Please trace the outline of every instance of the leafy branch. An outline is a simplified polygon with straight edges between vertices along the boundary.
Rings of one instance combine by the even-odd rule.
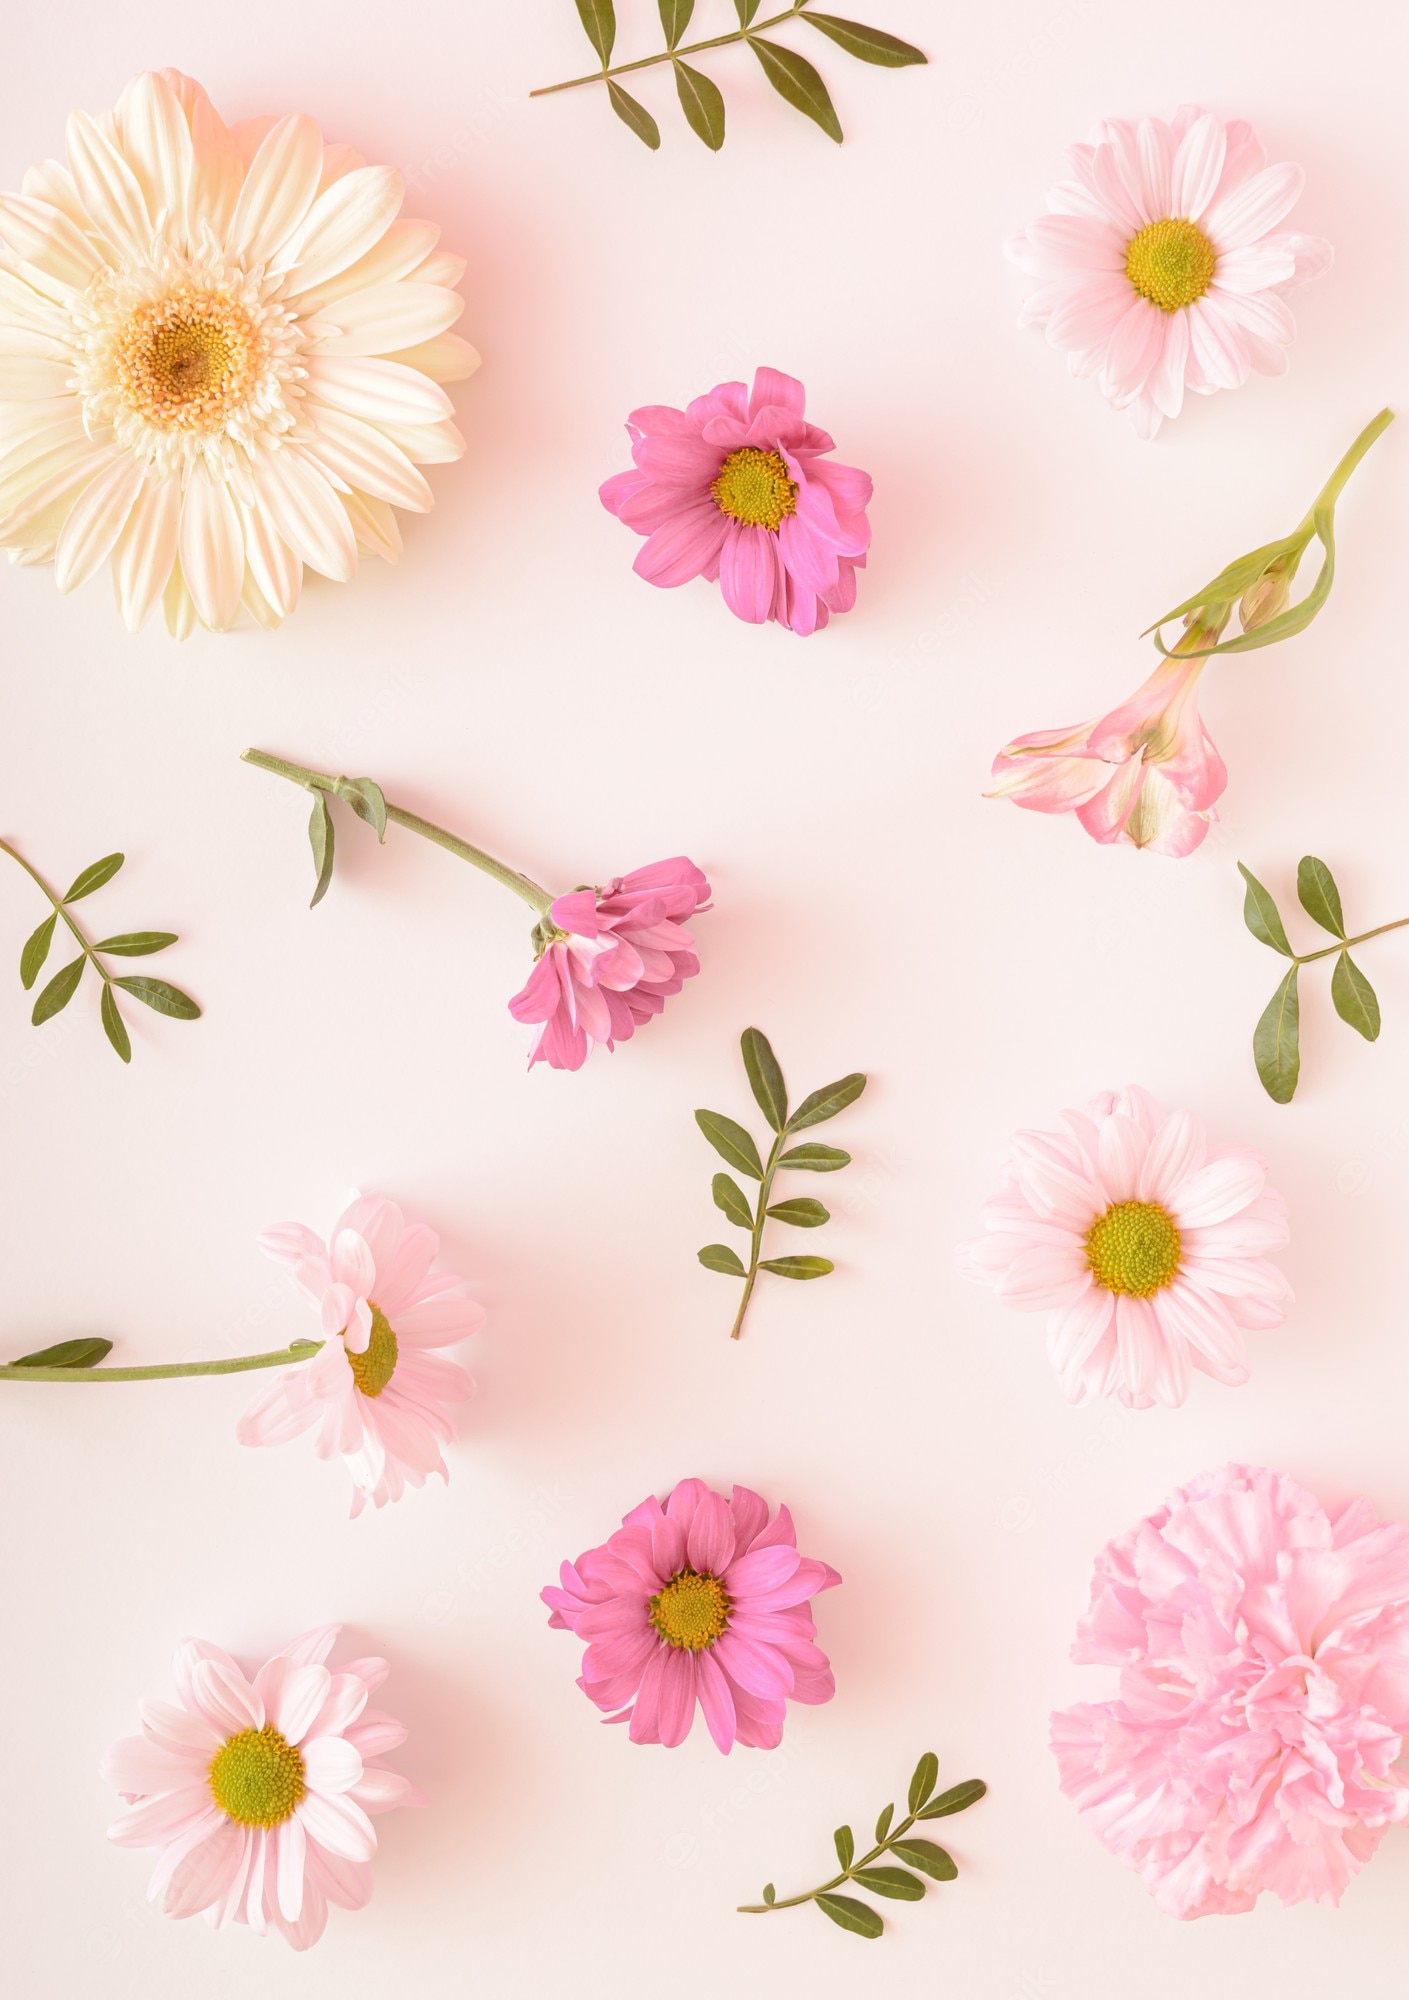
[[[1373,444],[1394,419],[1393,410],[1383,409],[1354,441],[1294,532],[1255,550],[1226,566],[1211,582],[1148,628],[1160,652],[1189,651],[1187,647],[1168,648],[1162,636],[1162,627],[1177,618],[1206,627],[1216,642],[1200,649],[1200,656],[1254,650],[1306,630],[1329,597],[1335,573],[1334,508],[1348,481]],[[1320,541],[1324,556],[1311,591],[1294,607],[1288,600],[1298,567],[1313,539]],[[1239,606],[1241,630],[1229,639],[1218,639],[1235,603]]]
[[[1407,917],[1352,936],[1347,935],[1339,890],[1329,868],[1319,858],[1307,855],[1298,863],[1297,894],[1304,911],[1337,942],[1304,954],[1294,953],[1274,898],[1241,862],[1237,865],[1246,885],[1243,915],[1246,926],[1258,940],[1292,963],[1255,1027],[1253,1045],[1258,1074],[1268,1094],[1278,1103],[1288,1103],[1294,1094],[1300,1070],[1299,974],[1302,967],[1331,956],[1336,960],[1331,979],[1331,996],[1338,1016],[1370,1042],[1378,1038],[1381,1025],[1379,1002],[1373,987],[1350,956],[1350,948],[1409,924]]]
[[[718,152],[725,139],[725,109],[722,94],[710,77],[686,63],[683,58],[741,43],[751,48],[771,85],[785,101],[814,121],[838,144],[843,140],[842,129],[824,81],[814,66],[794,49],[763,38],[763,32],[799,20],[859,60],[891,69],[928,63],[923,51],[890,34],[834,15],[809,10],[809,0],[800,0],[762,21],[756,19],[762,0],[734,0],[738,29],[681,46],[692,17],[696,0],[657,0],[667,48],[655,55],[611,67],[616,35],[614,0],[575,0],[583,28],[601,63],[599,70],[530,92],[537,97],[596,83],[605,83],[610,104],[623,123],[651,150],[659,149],[661,136],[655,117],[617,82],[620,76],[670,63],[683,115],[691,129],[710,150]]]
[[[47,898],[52,912],[27,939],[21,953],[20,976],[25,991],[31,990],[45,965],[60,919],[79,946],[79,955],[56,972],[39,993],[31,1015],[34,1026],[42,1025],[64,1009],[78,989],[86,968],[90,963],[101,982],[100,1018],[109,1043],[125,1063],[131,1060],[131,1042],[115,996],[119,989],[161,1014],[184,1021],[198,1018],[202,1010],[190,996],[167,982],[145,977],[115,975],[105,965],[101,956],[136,957],[154,954],[177,942],[177,934],[161,932],[130,932],[91,942],[72,913],[71,906],[108,883],[125,863],[123,853],[109,854],[82,871],[62,898],[56,896],[36,870],[8,843],[0,839],[0,851],[11,856]]]
[[[835,1267],[828,1258],[800,1254],[761,1260],[762,1235],[768,1219],[803,1228],[818,1228],[831,1218],[827,1207],[811,1197],[794,1197],[772,1203],[773,1183],[778,1170],[832,1172],[851,1164],[849,1153],[814,1142],[782,1150],[792,1135],[832,1118],[862,1095],[868,1078],[855,1072],[809,1095],[790,1115],[783,1074],[766,1036],[751,1027],[741,1037],[743,1061],[753,1094],[775,1136],[765,1160],[750,1133],[730,1118],[710,1110],[697,1110],[694,1117],[703,1135],[728,1164],[760,1184],[756,1209],[731,1174],[716,1172],[712,1184],[713,1201],[732,1223],[750,1233],[750,1255],[747,1267],[730,1246],[710,1243],[697,1253],[706,1269],[744,1279],[744,1289],[730,1335],[738,1339],[760,1270],[794,1280],[809,1280],[831,1274]]]
[[[738,1906],[739,1913],[766,1914],[811,1902],[837,1926],[869,1939],[881,1937],[885,1926],[881,1917],[868,1903],[835,1892],[849,1882],[887,1899],[920,1901],[926,1893],[921,1874],[941,1883],[956,1879],[958,1868],[946,1850],[928,1839],[911,1837],[910,1830],[916,1823],[953,1815],[966,1809],[984,1796],[988,1787],[980,1780],[965,1781],[934,1797],[939,1765],[934,1753],[925,1753],[918,1763],[908,1791],[908,1817],[893,1827],[894,1806],[888,1803],[876,1822],[874,1847],[857,1859],[852,1829],[844,1824],[833,1836],[841,1872],[811,1891],[779,1900],[771,1883],[765,1886],[760,1904]],[[875,1866],[888,1853],[907,1866]]]

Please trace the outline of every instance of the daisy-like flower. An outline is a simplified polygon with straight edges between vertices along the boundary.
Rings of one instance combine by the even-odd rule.
[[[719,582],[729,610],[747,623],[778,622],[806,637],[855,604],[857,569],[864,567],[871,536],[866,511],[873,492],[868,474],[826,459],[834,440],[804,419],[805,393],[802,383],[772,368],[758,369],[751,393],[742,382],[723,383],[682,410],[654,405],[632,411],[628,424],[636,469],[610,477],[599,490],[604,506],[646,540],[633,565],[637,574],[660,587],[675,587],[697,577]]]
[[[1283,294],[1330,267],[1332,248],[1320,238],[1279,229],[1303,190],[1303,170],[1291,163],[1268,166],[1264,149],[1246,120],[1225,121],[1187,104],[1171,120],[1105,121],[1091,144],[1072,146],[1067,155],[1074,177],[1048,192],[1048,213],[1008,244],[1010,256],[1037,280],[1021,319],[1044,328],[1049,344],[1067,352],[1073,375],[1094,377],[1112,405],[1129,410],[1139,436],[1153,438],[1163,418],[1179,416],[1186,391],[1205,395],[1241,385],[1250,373],[1284,374],[1295,326]]]
[[[1019,736],[1000,750],[991,768],[997,782],[987,796],[1010,799],[1024,809],[1051,814],[1074,812],[1085,831],[1102,844],[1125,842],[1176,858],[1190,855],[1204,840],[1227,781],[1227,770],[1198,712],[1197,687],[1206,658],[1184,656],[1178,647],[1125,703],[1094,722]],[[1217,634],[1200,631],[1195,636],[1197,645],[1210,644]]]
[[[540,1025],[528,1062],[545,1061],[555,1069],[580,1069],[593,1047],[629,1040],[638,1026],[661,1012],[667,999],[700,970],[693,937],[681,921],[709,907],[710,886],[702,872],[683,856],[632,871],[601,889],[583,888],[555,899],[534,932],[542,949],[525,987],[509,1002],[510,1012],[520,1022]]]
[[[268,1256],[290,1268],[294,1282],[320,1313],[323,1344],[309,1361],[281,1368],[240,1419],[236,1436],[246,1445],[274,1445],[316,1428],[315,1449],[322,1458],[341,1456],[353,1480],[352,1515],[358,1515],[368,1499],[379,1509],[434,1473],[449,1478],[441,1447],[456,1435],[450,1406],[474,1393],[473,1379],[440,1351],[473,1334],[483,1322],[483,1309],[469,1299],[466,1286],[438,1263],[439,1238],[427,1225],[407,1222],[399,1206],[381,1196],[358,1196],[340,1217],[327,1244],[299,1223],[276,1226],[259,1239]]]
[[[1249,1375],[1243,1333],[1280,1325],[1292,1301],[1291,1288],[1266,1255],[1289,1241],[1284,1202],[1266,1183],[1266,1162],[1249,1148],[1208,1146],[1201,1126],[1185,1111],[1163,1114],[1147,1092],[1134,1087],[1096,1097],[1083,1111],[1062,1114],[1066,1131],[1015,1134],[1001,1192],[983,1208],[984,1235],[960,1251],[960,1269],[1014,1307],[1048,1314],[1048,1354],[1066,1395],[1074,1404],[1113,1394],[1128,1407],[1177,1406],[1186,1399],[1192,1367],[1227,1385],[1241,1385]]]
[[[676,1747],[689,1735],[698,1703],[716,1747],[726,1755],[735,1743],[771,1749],[781,1740],[787,1700],[824,1704],[835,1691],[829,1663],[816,1644],[809,1599],[842,1580],[827,1564],[799,1556],[790,1510],[781,1505],[770,1524],[766,1501],[737,1485],[728,1501],[696,1478],[680,1481],[663,1506],[653,1497],[634,1509],[605,1544],[560,1567],[561,1586],[543,1589],[551,1626],[569,1629],[587,1641],[579,1685],[610,1721],[627,1721],[630,1741]]]
[[[53,562],[60,590],[72,590],[109,564],[119,611],[134,632],[161,602],[172,634],[233,625],[243,605],[262,626],[274,626],[297,605],[304,566],[340,582],[352,577],[360,548],[395,562],[401,545],[395,510],[428,511],[433,496],[419,465],[457,459],[464,449],[443,384],[472,374],[479,357],[451,328],[460,315],[462,261],[437,250],[435,225],[402,218],[403,176],[324,139],[311,117],[258,118],[227,128],[200,86],[174,69],[134,77],[110,114],[70,117],[67,166],[51,160],[27,173],[21,194],[0,196],[0,544],[21,564]]]
[[[1179,1918],[1248,1911],[1265,1890],[1291,1903],[1338,1904],[1349,1879],[1375,1852],[1387,1828],[1409,1819],[1409,1527],[1378,1524],[1373,1507],[1357,1498],[1333,1516],[1290,1478],[1261,1468],[1229,1465],[1176,1491],[1162,1508],[1102,1551],[1072,1657],[1120,1670],[1120,1699],[1054,1713],[1051,1738],[1063,1785],[1105,1846],[1141,1875],[1160,1910]]]
[[[370,1900],[377,1839],[371,1816],[425,1801],[406,1779],[377,1760],[406,1740],[406,1730],[390,1716],[367,1707],[368,1697],[388,1676],[386,1660],[368,1656],[331,1669],[325,1664],[342,1628],[333,1624],[310,1632],[266,1661],[251,1678],[220,1648],[199,1640],[184,1641],[174,1659],[177,1700],[141,1702],[142,1734],[118,1741],[102,1763],[101,1772],[128,1806],[108,1834],[120,1846],[161,1849],[148,1891],[150,1901],[176,1919],[203,1914],[215,1929],[239,1922],[263,1933],[272,1922],[298,1951],[316,1944],[326,1927],[329,1903],[356,1910]]]

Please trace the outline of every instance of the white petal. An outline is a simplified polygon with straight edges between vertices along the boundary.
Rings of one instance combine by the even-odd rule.
[[[464,301],[455,293],[405,280],[350,294],[315,322],[319,337],[316,350],[342,356],[386,355],[431,339],[446,331],[463,313]]]
[[[292,1922],[296,1922],[302,1913],[306,1854],[306,1836],[303,1824],[296,1813],[279,1826],[276,1836],[277,1855],[276,1872],[276,1888],[279,1907],[285,1918]]]
[[[439,235],[438,225],[409,219],[395,221],[369,250],[334,277],[315,287],[302,285],[296,272],[289,281],[291,300],[302,318],[319,312],[331,302],[369,286],[421,274],[417,267],[423,263]]]
[[[98,252],[71,219],[49,203],[26,196],[0,195],[0,239],[9,245],[19,262],[34,265],[39,272],[55,275],[63,284],[78,290],[85,287],[103,262]]]
[[[70,167],[78,195],[97,232],[118,251],[140,259],[150,248],[152,219],[136,177],[120,153],[86,113],[73,112],[68,120],[67,145]]]
[[[246,503],[236,495],[243,530],[246,561],[256,587],[278,618],[287,617],[296,607],[301,593],[302,565],[299,557],[277,532],[273,522],[261,505]]]
[[[24,279],[19,273],[0,268],[0,308],[9,327],[26,328],[46,335],[67,345],[73,331],[71,322],[56,304]]]
[[[341,493],[340,499],[348,516],[358,546],[394,565],[398,561],[402,548],[402,540],[394,512],[389,503],[360,493]]]
[[[326,1795],[310,1792],[300,1802],[295,1810],[310,1837],[333,1854],[355,1862],[370,1861],[376,1850],[376,1835],[370,1821],[360,1807],[344,1795]]]
[[[433,423],[453,416],[453,406],[443,390],[411,368],[385,359],[336,357],[326,353],[312,353],[307,360],[308,393],[322,402],[374,422]]]
[[[464,275],[467,265],[466,259],[444,251],[435,251],[409,274],[421,281],[455,287]]]
[[[354,488],[410,511],[427,512],[434,502],[428,483],[396,445],[390,442],[380,430],[358,418],[321,407],[317,412],[317,431],[303,443],[310,457]]]
[[[363,1777],[363,1762],[359,1751],[344,1738],[330,1735],[311,1739],[302,1746],[308,1784],[311,1790],[326,1794],[338,1794],[349,1790]]]
[[[140,461],[124,454],[102,471],[79,495],[60,534],[55,557],[55,581],[60,592],[69,592],[81,586],[107,560],[126,525],[144,481]]]
[[[83,432],[80,425],[76,430],[71,425],[60,429],[47,427],[34,437],[18,444],[6,457],[0,476],[0,517],[26,505],[44,487],[76,466],[87,465],[89,478],[94,476],[112,455],[102,453]]]
[[[205,94],[200,90],[190,109],[190,125],[195,165],[188,195],[189,220],[193,229],[207,223],[219,239],[227,234],[244,176],[244,166],[229,130]]]
[[[166,79],[151,71],[135,76],[118,99],[117,113],[123,153],[139,185],[152,220],[164,212],[180,224],[186,222],[188,194],[194,163],[191,134],[182,105]]]
[[[68,389],[73,379],[73,363],[66,359],[47,358],[25,353],[0,353],[0,400],[19,401],[56,398]]]
[[[173,565],[163,596],[163,609],[168,631],[173,638],[183,640],[190,636],[197,622],[194,602],[184,580],[179,558]]]
[[[461,336],[447,332],[407,349],[395,351],[390,358],[415,369],[437,383],[465,380],[472,376],[482,363],[477,350]]]
[[[40,484],[31,487],[19,503],[4,503],[5,511],[0,516],[0,546],[23,546],[29,537],[37,535],[55,508],[61,508],[65,516],[72,497],[115,456],[111,451],[93,446],[84,439],[84,450],[73,447],[46,456],[44,475]],[[61,518],[54,529],[54,541],[63,522]]]
[[[290,446],[258,457],[251,465],[259,501],[282,537],[307,566],[337,581],[348,581],[356,570],[356,543],[347,516],[327,478]]]
[[[229,628],[238,616],[245,563],[240,522],[227,483],[209,474],[202,460],[193,465],[182,504],[179,532],[179,548],[182,572],[202,622],[215,631]]]
[[[452,422],[416,425],[382,421],[378,426],[383,435],[397,445],[415,464],[452,463],[463,457],[466,447],[464,437]],[[441,336],[442,341],[454,341],[459,338],[454,335]]]
[[[177,477],[144,481],[113,555],[112,568],[117,605],[128,631],[139,632],[155,608],[167,584],[177,555],[181,494]]]
[[[318,196],[297,234],[279,261],[289,272],[287,287],[298,294],[324,284],[364,256],[384,236],[397,217],[404,195],[405,182],[399,171],[389,167],[361,167],[340,178]]]
[[[323,144],[318,125],[304,114],[292,114],[277,121],[263,141],[253,159],[238,198],[227,237],[230,251],[250,263],[269,262],[303,220],[314,198],[322,168]]]

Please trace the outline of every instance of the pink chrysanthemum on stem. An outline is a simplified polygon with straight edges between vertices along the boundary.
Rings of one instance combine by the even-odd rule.
[[[806,421],[803,384],[771,367],[758,369],[751,391],[741,382],[723,383],[682,410],[663,405],[635,409],[628,420],[635,470],[614,475],[601,486],[600,497],[610,512],[647,539],[634,564],[636,573],[659,587],[675,587],[698,577],[719,582],[728,608],[746,623],[779,622],[804,637],[825,626],[831,614],[851,610],[856,598],[856,571],[865,565],[871,534],[866,512],[873,493],[869,475],[826,458],[835,447],[831,436]]]
[[[1357,1498],[1334,1515],[1284,1474],[1233,1464],[1197,1479],[1100,1554],[1072,1657],[1120,1671],[1120,1699],[1054,1713],[1051,1736],[1063,1786],[1107,1848],[1142,1876],[1160,1910],[1181,1919],[1251,1910],[1260,1894],[1333,1905],[1391,1826],[1409,1819],[1409,1526],[1380,1524],[1368,1502]]]
[[[370,1500],[378,1509],[434,1474],[449,1478],[441,1447],[456,1436],[451,1406],[473,1394],[474,1380],[442,1351],[478,1331],[484,1310],[468,1298],[466,1285],[438,1263],[439,1237],[424,1224],[408,1223],[399,1206],[381,1196],[361,1196],[342,1213],[327,1244],[301,1224],[286,1224],[267,1231],[259,1241],[267,1254],[290,1269],[294,1282],[319,1312],[324,1343],[310,1361],[281,1371],[241,1417],[236,1436],[246,1445],[274,1445],[313,1429],[319,1457],[341,1457],[353,1480],[353,1516]]]
[[[695,1478],[677,1484],[663,1507],[652,1497],[633,1510],[606,1543],[561,1567],[561,1587],[549,1586],[540,1594],[551,1609],[550,1626],[569,1629],[587,1641],[579,1685],[610,1721],[626,1721],[631,1742],[678,1746],[689,1734],[698,1704],[716,1747],[726,1755],[735,1743],[771,1749],[781,1740],[787,1700],[821,1705],[832,1698],[835,1686],[827,1659],[817,1646],[809,1599],[842,1580],[828,1564],[800,1556],[791,1515],[782,1505],[770,1523],[766,1501],[737,1485],[728,1500]]]
[[[142,1734],[119,1741],[103,1760],[102,1775],[121,1794],[127,1808],[108,1833],[118,1845],[161,1850],[147,1894],[166,1914],[178,1918],[202,1914],[215,1929],[239,1922],[263,1933],[271,1922],[300,1951],[319,1941],[332,1904],[358,1910],[370,1900],[377,1838],[371,1817],[399,1806],[425,1803],[408,1781],[378,1760],[407,1738],[402,1724],[366,1704],[389,1673],[385,1660],[368,1656],[331,1669],[325,1664],[342,1628],[334,1625],[316,1629],[274,1655],[250,1678],[226,1652],[201,1640],[186,1640],[174,1658],[177,1700],[141,1702]]]
[[[1037,280],[1021,319],[1044,328],[1049,344],[1067,352],[1073,375],[1092,376],[1113,406],[1129,410],[1138,435],[1153,439],[1163,419],[1179,416],[1186,392],[1205,395],[1242,385],[1250,373],[1281,375],[1296,328],[1283,294],[1329,268],[1333,252],[1325,240],[1280,229],[1303,189],[1304,171],[1293,163],[1270,165],[1252,127],[1185,105],[1170,120],[1104,121],[1091,144],[1072,146],[1067,156],[1075,177],[1054,187],[1047,197],[1049,213],[1009,243],[1009,255]]]
[[[1280,1325],[1292,1301],[1291,1287],[1266,1255],[1289,1241],[1284,1202],[1266,1183],[1266,1162],[1250,1148],[1209,1146],[1199,1123],[1188,1112],[1163,1113],[1147,1092],[1131,1088],[1098,1096],[1083,1111],[1063,1113],[1064,1131],[1015,1134],[1000,1193],[983,1210],[985,1234],[960,1250],[961,1271],[1016,1308],[1048,1314],[1048,1354],[1066,1395],[1075,1404],[1110,1395],[1132,1408],[1183,1404],[1194,1368],[1229,1386],[1248,1379],[1244,1333]]]

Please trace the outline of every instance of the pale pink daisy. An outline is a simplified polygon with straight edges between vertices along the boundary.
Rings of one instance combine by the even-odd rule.
[[[561,1585],[543,1589],[552,1626],[569,1629],[587,1641],[579,1685],[610,1721],[627,1721],[630,1741],[677,1747],[691,1730],[697,1703],[717,1749],[727,1755],[736,1741],[751,1747],[775,1748],[782,1736],[786,1701],[825,1704],[836,1690],[828,1661],[816,1644],[809,1599],[842,1580],[828,1564],[799,1556],[791,1514],[781,1505],[770,1524],[766,1501],[737,1485],[728,1501],[696,1478],[679,1482],[663,1506],[653,1497],[634,1509],[604,1545],[561,1567]]]
[[[1409,1819],[1409,1527],[1379,1524],[1372,1506],[1357,1498],[1332,1515],[1290,1477],[1234,1463],[1196,1480],[1100,1554],[1073,1658],[1119,1670],[1120,1699],[1054,1713],[1051,1736],[1063,1786],[1108,1849],[1141,1875],[1160,1909],[1179,1918],[1248,1911],[1265,1890],[1289,1904],[1310,1901],[1334,1906],[1390,1826]]]
[[[1333,252],[1323,239],[1280,229],[1303,189],[1304,170],[1290,162],[1267,166],[1264,147],[1245,120],[1224,120],[1187,104],[1170,120],[1104,121],[1091,144],[1072,146],[1067,155],[1074,177],[1048,192],[1048,213],[1009,243],[1009,254],[1038,281],[1023,309],[1022,322],[1044,327],[1049,344],[1067,352],[1073,375],[1094,377],[1113,406],[1129,409],[1138,434],[1152,439],[1164,418],[1179,415],[1186,391],[1205,395],[1242,385],[1250,373],[1281,375],[1296,328],[1283,294],[1329,268]]]
[[[214,1928],[246,1923],[262,1934],[272,1922],[298,1951],[317,1943],[326,1926],[329,1903],[356,1910],[369,1902],[377,1838],[371,1816],[425,1800],[406,1779],[377,1760],[407,1738],[402,1724],[366,1704],[389,1673],[384,1659],[364,1657],[330,1670],[325,1663],[342,1628],[333,1624],[316,1629],[274,1655],[250,1678],[226,1652],[201,1640],[184,1641],[174,1657],[177,1700],[139,1703],[143,1734],[118,1741],[102,1762],[101,1775],[118,1790],[128,1807],[108,1832],[119,1846],[161,1849],[147,1895],[166,1914],[180,1919],[202,1913]]]
[[[1199,714],[1196,687],[1206,659],[1186,656],[1175,650],[1125,703],[1093,722],[1018,736],[998,753],[991,769],[998,782],[986,796],[1008,798],[1023,809],[1052,814],[1074,812],[1082,827],[1101,844],[1124,841],[1175,858],[1189,855],[1203,842],[1227,781],[1227,770]]]
[[[516,1021],[540,1025],[528,1059],[561,1069],[578,1070],[596,1044],[613,1050],[617,1041],[629,1040],[638,1026],[663,1011],[665,1000],[700,970],[692,935],[682,921],[709,908],[710,885],[700,870],[682,856],[632,871],[601,889],[583,888],[557,898],[535,932],[541,943],[540,955],[524,988],[508,1004]]]
[[[439,1351],[476,1332],[485,1316],[462,1282],[438,1263],[439,1238],[428,1226],[407,1222],[400,1208],[382,1196],[360,1196],[342,1213],[327,1244],[301,1224],[278,1225],[259,1238],[265,1253],[290,1268],[295,1284],[320,1312],[323,1344],[308,1362],[281,1367],[236,1426],[240,1443],[272,1446],[316,1427],[315,1449],[322,1458],[341,1456],[353,1480],[352,1515],[370,1499],[377,1508],[401,1497],[407,1486],[421,1487],[432,1472],[448,1478],[441,1447],[456,1436],[450,1406],[473,1394],[473,1379]]]
[[[961,1271],[1019,1309],[1048,1314],[1048,1354],[1065,1394],[1075,1404],[1112,1394],[1129,1407],[1176,1406],[1186,1400],[1192,1367],[1227,1385],[1241,1385],[1249,1375],[1243,1334],[1280,1325],[1293,1301],[1290,1286],[1265,1253],[1284,1247],[1289,1237],[1283,1200],[1266,1184],[1266,1161],[1248,1147],[1210,1147],[1198,1122],[1187,1112],[1162,1113],[1148,1093],[1133,1087],[1096,1097],[1083,1111],[1063,1113],[1064,1131],[1015,1134],[1000,1193],[983,1208],[984,1235],[960,1251]]]
[[[636,469],[613,476],[599,490],[605,507],[647,540],[633,564],[637,574],[660,587],[674,587],[698,577],[719,582],[728,608],[747,623],[780,622],[804,637],[825,626],[831,613],[851,610],[856,598],[856,570],[864,567],[871,534],[866,512],[873,492],[868,474],[825,457],[835,448],[831,436],[805,420],[805,390],[799,381],[772,368],[759,368],[751,391],[741,382],[724,383],[680,409],[652,405],[632,411],[628,423]]]

